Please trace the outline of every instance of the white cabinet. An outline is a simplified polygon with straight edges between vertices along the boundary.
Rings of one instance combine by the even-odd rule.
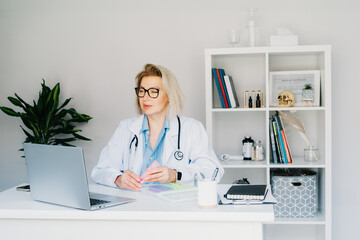
[[[253,139],[261,141],[265,149],[265,161],[235,161],[221,162],[226,171],[221,183],[231,183],[236,180],[246,177],[251,184],[270,183],[272,170],[280,168],[298,168],[309,169],[317,172],[318,180],[318,214],[311,218],[276,218],[275,221],[266,223],[264,229],[264,239],[268,240],[297,239],[331,239],[331,46],[320,46],[268,47],[243,48],[205,49],[206,107],[206,128],[213,148],[219,159],[221,154],[241,155],[242,147],[242,139],[249,134]],[[285,108],[271,107],[269,103],[270,85],[269,73],[273,71],[301,71],[303,70],[320,70],[320,106],[314,107],[306,106]],[[285,111],[295,111],[296,116],[303,122],[309,136],[311,143],[319,149],[320,159],[315,162],[304,162],[304,149],[306,145],[301,136],[296,131],[289,131],[288,140],[294,162],[290,164],[275,164],[270,162],[269,119],[277,110]],[[212,68],[223,68],[227,74],[232,76],[234,84],[240,103],[240,108],[222,108],[212,73]],[[244,90],[262,90],[265,94],[265,108],[243,108],[243,94]]]

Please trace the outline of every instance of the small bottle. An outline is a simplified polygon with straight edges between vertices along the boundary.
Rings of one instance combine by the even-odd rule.
[[[260,108],[261,106],[260,96],[261,95],[257,94],[256,99],[256,108]]]
[[[250,137],[252,136],[245,136],[245,137],[242,142],[243,147],[242,152],[243,156],[243,160],[251,160],[253,156],[254,146],[254,140]]]
[[[249,108],[252,108],[252,97],[250,95],[249,99],[249,103],[248,101]]]
[[[261,143],[261,141],[255,141],[254,148],[254,156],[253,160],[259,161],[264,160],[264,149]]]

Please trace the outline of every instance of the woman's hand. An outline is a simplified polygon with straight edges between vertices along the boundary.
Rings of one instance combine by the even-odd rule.
[[[149,170],[149,174],[145,179],[146,182],[152,182],[169,183],[176,182],[176,170],[168,168],[169,167],[163,166],[162,167],[156,168],[150,171]]]
[[[122,175],[118,176],[116,180],[115,179],[115,184],[121,188],[126,188],[131,190],[138,191],[141,187],[140,180],[138,176],[132,171],[130,170],[126,170]]]

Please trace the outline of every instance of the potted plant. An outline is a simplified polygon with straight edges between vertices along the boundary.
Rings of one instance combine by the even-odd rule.
[[[60,106],[59,102],[60,88],[60,83],[57,83],[52,90],[45,85],[45,80],[43,79],[41,91],[39,93],[39,97],[37,101],[34,100],[32,105],[26,102],[15,93],[15,97],[8,97],[8,100],[14,105],[21,108],[24,112],[17,112],[10,108],[2,106],[0,108],[7,115],[20,118],[25,126],[20,126],[26,136],[25,142],[53,145],[75,146],[69,143],[76,140],[83,140],[87,141],[92,140],[79,134],[80,129],[75,128],[75,124],[80,123],[86,123],[93,118],[85,114],[80,114],[73,108],[66,109],[66,107],[72,98],[67,98]]]
[[[303,101],[313,101],[314,99],[315,94],[315,90],[311,88],[313,87],[312,86],[311,83],[307,83],[306,85],[305,83],[304,89],[302,91],[302,95]]]

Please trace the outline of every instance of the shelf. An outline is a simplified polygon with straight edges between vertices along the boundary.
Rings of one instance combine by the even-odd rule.
[[[325,107],[291,107],[287,108],[277,107],[269,107],[269,110],[272,111],[324,111],[325,109]]]
[[[315,162],[306,162],[301,158],[293,158],[294,162],[289,164],[284,164],[280,163],[276,164],[273,163],[267,164],[266,161],[251,161],[237,160],[221,161],[222,166],[225,168],[264,168],[269,167],[273,169],[276,168],[325,168],[326,166],[324,162],[325,161],[320,160]]]
[[[217,112],[225,113],[223,112],[264,112],[268,109],[264,108],[213,108],[212,111],[212,112],[216,113]]]
[[[267,166],[266,161],[260,161],[242,160],[230,160],[228,161],[221,161],[222,166],[225,168],[266,168]]]
[[[287,164],[280,163],[276,164],[274,163],[270,163],[270,168],[325,168],[326,166],[324,161],[322,160],[311,162],[304,161],[304,159],[302,158],[293,158],[293,163]]]
[[[326,223],[324,215],[320,213],[318,213],[315,217],[307,218],[280,218],[276,217],[274,221],[270,222],[266,222],[265,224],[273,225],[278,224],[304,224],[321,225],[325,225]]]
[[[257,111],[264,112],[268,110],[271,111],[324,111],[325,109],[325,107],[291,107],[287,108],[277,107],[270,107],[268,108],[212,108],[212,112],[218,112],[222,113],[227,112],[246,112]]]

